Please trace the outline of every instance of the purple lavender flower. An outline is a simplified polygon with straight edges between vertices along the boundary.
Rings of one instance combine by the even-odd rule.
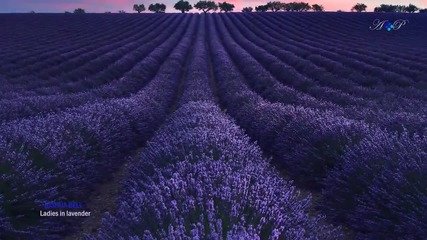
[[[427,144],[426,138],[417,135],[411,136],[405,132],[401,134],[392,134],[385,132],[378,132],[369,136],[358,145],[348,148],[343,158],[343,164],[330,173],[326,181],[326,187],[323,194],[324,200],[324,205],[326,212],[337,220],[348,224],[359,231],[362,239],[368,237],[378,238],[387,237],[392,238],[398,236],[410,239],[416,239],[427,234],[426,217],[427,207],[425,199],[427,195],[425,181],[426,172]]]
[[[276,239],[281,238],[299,239],[314,238],[341,238],[339,231],[323,223],[323,216],[312,217],[307,213],[310,206],[310,197],[304,197],[293,187],[291,182],[284,181],[262,156],[260,151],[238,127],[215,106],[207,102],[191,102],[180,107],[162,128],[156,134],[138,158],[134,160],[119,203],[119,208],[115,215],[106,213],[103,220],[103,227],[96,238],[141,238],[145,239],[184,238],[196,238],[233,239],[237,237],[266,238]],[[227,133],[221,130],[227,128]]]

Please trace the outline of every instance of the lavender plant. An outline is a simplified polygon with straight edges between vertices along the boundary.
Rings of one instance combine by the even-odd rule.
[[[8,217],[6,216],[5,215],[3,208],[4,207],[0,207],[0,237],[5,237],[5,234],[3,233],[9,232],[13,229],[12,228]],[[3,204],[3,197],[0,193],[0,206],[4,205]]]
[[[291,182],[284,181],[262,156],[260,151],[239,128],[216,107],[208,102],[192,102],[182,106],[156,135],[132,165],[129,178],[125,181],[125,188],[121,196],[117,214],[106,213],[103,219],[103,227],[94,239],[117,238],[154,239],[177,238],[196,238],[229,239],[248,237],[256,239],[277,239],[281,238],[300,239],[310,239],[325,238],[338,239],[342,236],[339,230],[325,224],[322,216],[311,217],[308,213],[310,206],[310,198],[302,195],[293,187]],[[224,133],[222,129],[230,130]]]
[[[332,112],[326,113],[310,111],[306,110],[297,115],[296,113],[286,126],[281,130],[276,139],[273,151],[279,164],[283,166],[295,180],[298,180],[306,186],[311,188],[318,189],[322,184],[323,180],[331,169],[340,163],[342,155],[347,148],[357,144],[364,138],[373,133],[369,126],[362,122],[354,121],[341,117],[334,116]]]
[[[181,39],[186,26],[181,26],[171,35],[165,31],[162,35],[163,38],[170,37],[158,48],[154,49],[151,55],[140,62],[135,66],[121,78],[115,81],[105,84],[100,87],[87,92],[80,92],[75,94],[65,95],[39,96],[28,98],[17,99],[16,101],[10,100],[4,100],[0,102],[0,108],[9,110],[1,111],[0,120],[9,120],[36,115],[42,113],[46,113],[61,110],[72,107],[77,107],[86,103],[92,103],[104,99],[118,97],[125,97],[136,92],[146,85],[155,75],[161,65],[169,55],[172,50]],[[149,43],[150,48],[155,46],[163,40],[158,38],[159,42],[155,41]],[[171,66],[165,68],[170,68]]]
[[[191,63],[189,64],[188,73],[186,77],[184,89],[185,89],[179,101],[178,105],[180,106],[191,101],[213,101],[214,97],[211,89],[210,78],[209,74],[210,70],[208,64],[208,51],[206,48],[206,40],[205,27],[206,23],[205,16],[203,15],[197,17],[201,19],[199,21],[199,25],[197,34],[197,38],[193,46],[193,52],[191,58]]]
[[[322,185],[326,192],[325,201],[327,205],[345,215],[353,216],[354,212],[349,205],[353,201],[360,201],[351,194],[346,198],[350,186],[359,189],[363,185],[364,174],[360,174],[365,170],[355,171],[352,176],[344,179],[345,175],[335,181],[336,187],[329,189],[331,179],[321,180],[330,174],[331,170],[337,174],[341,174],[341,163],[345,161],[350,169],[358,165],[360,156],[356,156],[346,159],[347,149],[351,149],[371,136],[381,134],[383,131],[375,127],[372,128],[362,122],[351,120],[337,116],[333,112],[313,111],[312,109],[296,108],[292,106],[284,106],[280,104],[270,104],[249,90],[245,84],[245,80],[232,63],[220,43],[217,34],[214,30],[212,18],[209,18],[210,47],[216,49],[212,54],[216,66],[215,71],[219,88],[220,98],[238,124],[244,128],[252,138],[259,140],[260,146],[267,152],[272,152],[276,159],[284,158],[283,164],[293,165],[289,169],[290,174],[301,179],[312,179],[314,183]],[[375,227],[364,227],[353,227],[357,233],[362,233],[372,229],[364,238],[388,236],[392,235],[405,236],[411,231],[409,227],[399,231],[391,230],[389,235],[384,230],[376,235],[373,232]],[[399,211],[401,217],[417,216],[413,223],[422,222],[423,216],[411,213],[415,210],[411,210],[404,213]],[[394,155],[395,160],[404,163],[406,158],[398,155],[398,150],[389,150],[390,157]],[[376,217],[388,221],[394,217],[378,210]],[[413,198],[423,199],[425,195],[419,190],[412,190]],[[418,145],[412,140],[408,140],[405,146]],[[416,178],[411,181],[423,181],[419,174],[415,174]],[[367,220],[366,216],[354,219],[359,225],[363,218]],[[347,222],[338,216],[335,222]],[[382,220],[372,225],[379,228]],[[332,211],[327,212],[327,216],[335,216]],[[392,139],[392,135],[386,134],[385,138]],[[384,211],[397,211],[387,207]],[[375,211],[375,207],[371,207],[371,215]],[[277,129],[283,129],[283,133],[278,133]],[[400,140],[396,140],[396,144],[403,144]],[[273,150],[270,149],[273,144],[277,144]],[[311,127],[305,123],[314,123]],[[371,158],[371,162],[375,162],[375,158]],[[222,72],[218,69],[228,69]],[[418,229],[416,233],[423,233]],[[305,160],[298,162],[299,158]],[[421,124],[421,129],[426,128]],[[239,96],[245,96],[244,100]]]
[[[158,15],[92,14],[81,16],[62,14],[0,14],[0,22],[8,22],[0,27],[0,210],[0,239],[62,239],[66,234],[79,231],[80,218],[41,218],[38,213],[45,201],[89,200],[92,190],[105,183],[127,158],[131,160],[115,208],[103,215],[101,228],[90,239],[424,239],[427,234],[426,100],[426,37],[425,16],[415,14],[405,15],[411,22],[398,32],[367,32],[368,23],[381,15],[332,13],[322,14],[290,13],[258,14],[162,14]],[[345,234],[330,223],[346,226]],[[404,15],[392,14],[397,20]],[[313,203],[310,192],[316,195]]]
[[[23,217],[31,219],[31,223],[24,222],[20,225],[14,227],[18,230],[29,230],[26,234],[37,233],[44,238],[54,238],[59,234],[73,230],[72,225],[66,226],[60,221],[50,218],[42,219],[32,214],[37,214],[41,202],[71,198],[84,199],[92,188],[107,177],[122,163],[123,155],[127,154],[148,139],[164,119],[168,108],[172,103],[179,82],[180,70],[187,56],[196,22],[194,18],[187,33],[181,40],[177,48],[173,51],[154,79],[148,84],[146,88],[129,98],[112,100],[94,104],[89,104],[60,113],[9,122],[1,125],[0,129],[5,153],[0,155],[0,167],[8,170],[1,173],[1,185],[6,187],[8,194],[4,200],[4,206],[6,210],[19,209],[12,217],[16,219]],[[56,232],[47,231],[48,227],[44,227],[44,221],[48,222],[46,226],[57,225]],[[13,181],[12,185],[7,185],[9,181]]]
[[[426,200],[427,195],[426,188],[426,177],[427,142],[424,136],[410,136],[406,133],[398,134],[392,134],[385,132],[378,132],[365,138],[360,144],[347,149],[343,159],[343,165],[331,172],[325,182],[326,186],[323,195],[324,200],[322,205],[327,213],[338,221],[347,223],[360,232],[360,238],[392,238],[396,236],[400,236],[406,239],[416,239],[426,235]]]

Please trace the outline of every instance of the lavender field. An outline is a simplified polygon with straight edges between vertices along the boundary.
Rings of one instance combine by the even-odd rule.
[[[133,14],[0,14],[0,239],[323,239],[427,239],[427,14],[341,13],[323,13]],[[67,217],[41,216],[48,202],[68,202],[81,202],[84,209],[92,214],[88,217]],[[369,29],[375,19],[406,19],[410,22],[397,31],[373,31]]]

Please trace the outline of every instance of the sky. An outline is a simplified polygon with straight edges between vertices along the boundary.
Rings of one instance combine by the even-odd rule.
[[[84,8],[88,12],[96,12],[100,13],[108,11],[115,12],[122,10],[129,12],[133,12],[132,9],[133,4],[138,3],[143,3],[147,9],[149,4],[158,2],[166,4],[167,6],[166,12],[177,12],[172,6],[179,0],[96,0],[0,0],[0,13],[15,12],[28,12],[32,11],[39,12],[63,12],[68,11],[72,12],[76,8]],[[315,4],[315,3],[323,5],[326,11],[335,11],[340,10],[349,11],[353,5],[359,2],[364,3],[368,6],[368,11],[372,11],[377,6],[381,4],[392,4],[407,5],[411,3],[421,8],[427,8],[427,0],[350,0],[305,0],[311,4]],[[235,11],[240,11],[244,7],[250,6],[254,7],[263,4],[271,0],[219,0],[232,3],[236,6]],[[193,4],[198,1],[198,0],[186,0]],[[295,0],[281,0],[284,2],[290,2]],[[297,0],[295,1],[304,1],[304,0]]]

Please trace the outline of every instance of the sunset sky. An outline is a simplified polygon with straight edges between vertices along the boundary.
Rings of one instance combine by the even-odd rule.
[[[151,0],[147,1],[143,0],[0,0],[0,12],[27,12],[31,11],[40,12],[59,12],[72,11],[76,8],[82,7],[88,12],[103,12],[107,11],[116,12],[119,10],[124,10],[127,12],[132,12],[132,7],[134,3],[144,3],[148,9],[148,4],[158,2],[167,4],[167,12],[177,12],[173,7],[174,3],[179,0]],[[368,7],[368,11],[372,11],[374,7],[378,6],[383,3],[390,4],[408,5],[410,3],[422,8],[427,8],[427,0],[357,0],[351,1],[345,0],[304,0],[312,4],[316,3],[324,5],[326,11],[333,11],[340,10],[349,11],[354,4],[358,2],[365,3]],[[258,0],[228,0],[227,2],[233,3],[236,7],[235,11],[240,11],[243,7],[250,6],[254,7],[261,4],[264,4],[271,0],[266,0],[262,1]],[[192,5],[199,0],[189,0]],[[290,2],[295,0],[290,0],[288,1],[281,1],[284,2]]]

